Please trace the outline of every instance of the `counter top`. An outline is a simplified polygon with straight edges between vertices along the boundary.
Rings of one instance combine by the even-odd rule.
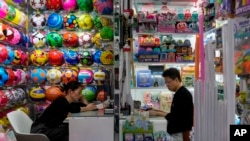
[[[87,112],[73,113],[72,112],[69,118],[74,117],[112,117],[115,115],[113,114],[107,114],[105,113],[104,115],[104,111],[87,111]]]

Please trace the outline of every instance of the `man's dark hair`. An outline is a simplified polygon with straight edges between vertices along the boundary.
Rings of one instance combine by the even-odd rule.
[[[181,83],[182,79],[181,81],[180,71],[178,69],[174,68],[169,68],[165,70],[162,74],[163,77],[168,77],[174,80],[175,79],[177,78]]]

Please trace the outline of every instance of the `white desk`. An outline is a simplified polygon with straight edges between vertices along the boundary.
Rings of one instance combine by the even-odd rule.
[[[114,118],[112,114],[104,115],[99,116],[97,111],[90,111],[92,112],[87,112],[71,114],[71,116],[69,119],[69,141],[83,141],[81,140],[88,141],[114,141]]]

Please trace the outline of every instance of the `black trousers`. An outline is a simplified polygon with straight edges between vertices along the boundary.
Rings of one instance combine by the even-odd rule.
[[[50,140],[51,141],[69,141],[69,128],[67,123],[61,125],[57,127],[53,128],[48,127],[41,123],[34,122],[31,127],[31,133],[38,133],[45,134]]]

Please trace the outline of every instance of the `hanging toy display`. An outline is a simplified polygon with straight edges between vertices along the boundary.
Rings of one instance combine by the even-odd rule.
[[[75,30],[77,27],[78,29],[77,16],[71,13],[69,14],[68,14],[63,17],[63,22],[64,28],[65,28],[69,30]]]
[[[44,29],[46,25],[46,21],[47,23],[45,16],[43,14],[39,13],[36,13],[32,15],[30,19],[30,22],[33,27],[33,28],[38,29]]]
[[[90,14],[84,13],[86,14],[82,14],[78,19],[78,24],[80,28],[84,30],[88,30],[92,29],[93,25],[93,21],[92,18]]]
[[[87,84],[91,84],[93,82],[93,78],[94,74],[92,70],[88,69],[80,69],[78,73],[78,81],[81,83]]]
[[[62,6],[63,10],[70,11],[72,11],[76,9],[77,5],[77,4],[76,0],[62,0]]]
[[[63,83],[67,84],[69,82],[73,81],[77,81],[78,77],[78,71],[74,69],[72,69],[66,68],[68,69],[64,69],[62,72],[62,79]]]
[[[77,47],[78,45],[78,41],[79,39],[77,34],[73,32],[66,32],[62,34],[63,38],[63,45],[67,47]]]
[[[92,34],[88,32],[83,32],[83,33],[79,35],[79,39],[78,43],[79,41],[79,46],[82,46],[86,48],[91,47],[92,43],[92,39],[91,41],[92,37]]]
[[[29,3],[31,7],[35,10],[41,10],[45,9],[46,1],[47,0],[30,0]]]
[[[48,53],[43,51],[44,50],[34,50],[32,53],[31,51],[30,60],[31,61],[33,65],[40,66],[42,66],[46,64],[48,60]]]
[[[93,54],[91,52],[87,51],[84,51],[80,53],[80,58],[81,64],[85,65],[90,66],[94,63]]]
[[[52,101],[59,97],[64,95],[64,92],[57,86],[49,86],[51,87],[47,88],[45,94],[46,100]]]
[[[34,47],[38,48],[42,48],[45,47],[46,41],[45,34],[40,31],[35,31],[37,32],[32,33],[31,37],[31,41]]]
[[[46,79],[46,71],[44,69],[38,68],[34,68],[36,69],[31,70],[30,75],[31,79],[33,82],[38,84],[45,83]]]

